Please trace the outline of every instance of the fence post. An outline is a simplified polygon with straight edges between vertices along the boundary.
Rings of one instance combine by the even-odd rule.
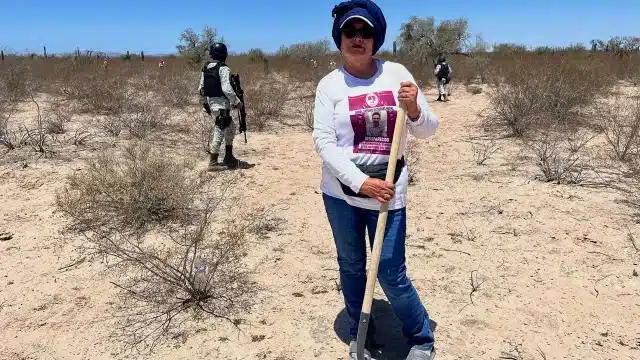
[[[46,46],[43,46],[43,53],[45,60],[47,57],[47,53]]]

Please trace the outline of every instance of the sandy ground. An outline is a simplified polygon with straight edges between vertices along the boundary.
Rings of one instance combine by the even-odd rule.
[[[640,278],[632,274],[640,269],[640,255],[628,237],[629,232],[640,241],[640,225],[634,221],[635,212],[622,202],[627,196],[609,187],[556,185],[536,181],[534,159],[508,139],[498,140],[502,148],[482,166],[474,164],[469,137],[482,135],[478,129],[479,115],[488,103],[485,94],[472,95],[459,88],[449,103],[436,103],[434,89],[428,90],[429,102],[442,121],[436,137],[415,143],[420,158],[411,169],[417,180],[409,189],[407,256],[409,274],[434,321],[439,359],[640,359]],[[111,319],[106,316],[115,298],[116,289],[100,273],[100,261],[82,263],[60,270],[78,257],[62,240],[66,220],[54,210],[55,193],[64,186],[66,175],[85,166],[82,159],[109,146],[98,142],[61,158],[5,162],[0,169],[0,230],[15,234],[12,239],[0,242],[0,359],[105,359],[128,358],[165,359],[346,359],[346,321],[339,289],[335,250],[319,192],[320,160],[314,150],[310,132],[299,126],[277,124],[267,133],[248,133],[248,144],[236,137],[238,156],[257,165],[240,173],[246,204],[242,207],[273,206],[283,224],[276,230],[254,242],[250,256],[265,261],[257,280],[264,288],[252,313],[242,315],[241,331],[216,320],[187,326],[183,337],[165,340],[151,355],[119,354],[120,345],[110,338]],[[385,345],[378,359],[403,359],[407,351],[398,322],[378,287],[373,314],[381,324],[376,340]],[[201,157],[198,166],[205,168],[207,162],[196,146],[175,141],[161,145],[176,154]],[[301,123],[300,119],[288,117],[286,124]]]

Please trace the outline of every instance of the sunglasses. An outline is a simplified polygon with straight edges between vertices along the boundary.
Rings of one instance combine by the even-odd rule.
[[[342,32],[347,38],[351,39],[355,37],[358,33],[364,39],[370,39],[374,37],[374,30],[372,27],[368,26],[364,26],[360,29],[356,29],[353,25],[347,25],[342,28]]]

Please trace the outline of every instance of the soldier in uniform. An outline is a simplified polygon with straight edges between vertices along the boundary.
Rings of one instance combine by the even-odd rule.
[[[211,45],[209,49],[209,54],[212,60],[205,63],[202,69],[198,90],[202,100],[203,109],[215,120],[214,132],[209,151],[209,171],[217,171],[226,168],[232,169],[238,167],[244,163],[233,156],[233,142],[235,135],[236,125],[231,114],[231,108],[242,108],[243,104],[236,94],[231,84],[231,70],[225,63],[228,53],[226,45],[218,42]],[[223,140],[225,141],[225,154],[222,163],[218,162],[219,151]]]
[[[450,65],[446,61],[445,55],[439,55],[438,62],[434,70],[434,76],[436,76],[437,82],[438,95],[437,101],[448,101],[449,89],[448,85],[451,79],[452,70]]]

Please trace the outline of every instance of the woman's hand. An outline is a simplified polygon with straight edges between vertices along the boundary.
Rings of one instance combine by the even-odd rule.
[[[389,183],[385,181],[375,178],[369,177],[363,184],[360,189],[360,192],[373,198],[382,203],[387,203],[394,197],[395,193],[395,188],[394,184]]]
[[[406,81],[401,83],[401,86],[398,92],[398,99],[400,103],[406,111],[407,115],[411,118],[415,119],[420,116],[420,108],[417,102],[418,88],[415,84],[411,82]]]

